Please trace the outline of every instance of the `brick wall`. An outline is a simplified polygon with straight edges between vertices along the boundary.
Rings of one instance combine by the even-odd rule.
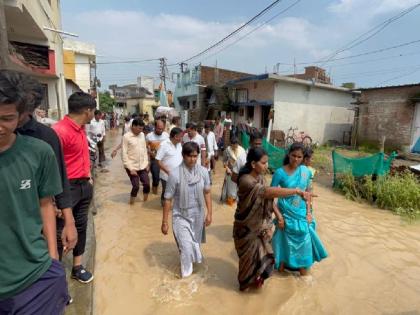
[[[378,142],[383,134],[386,136],[385,146],[390,147],[400,148],[410,144],[412,129],[412,122],[414,117],[415,105],[408,100],[415,95],[420,93],[420,84],[418,85],[362,90],[361,101],[365,103],[360,105],[358,133],[358,140],[359,144],[365,142]]]
[[[235,85],[235,89],[247,89],[248,91],[248,101],[254,100],[259,101],[265,101],[269,100],[274,101],[274,81],[268,80],[264,80],[259,81],[253,81],[247,82],[240,84]]]
[[[215,68],[213,67],[201,66],[201,71],[200,84],[205,85],[222,85],[228,81],[242,78],[252,76],[252,74],[245,73],[239,72],[223,69]]]

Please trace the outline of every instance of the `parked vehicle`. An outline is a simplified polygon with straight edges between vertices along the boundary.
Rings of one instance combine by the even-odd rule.
[[[307,134],[303,131],[297,132],[298,131],[298,127],[294,128],[290,127],[287,133],[287,136],[285,140],[285,148],[289,148],[292,144],[296,142],[301,143],[306,147],[310,147],[312,144],[312,138]]]

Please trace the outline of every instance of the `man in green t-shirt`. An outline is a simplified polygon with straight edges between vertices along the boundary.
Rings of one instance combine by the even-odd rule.
[[[53,196],[59,194],[62,190],[56,159],[50,145],[40,140],[15,134],[20,114],[24,111],[27,97],[23,82],[25,78],[23,74],[16,72],[4,70],[0,70],[0,222],[0,314],[61,314],[64,310],[65,306],[69,299],[64,269],[58,261],[56,238],[56,222]]]

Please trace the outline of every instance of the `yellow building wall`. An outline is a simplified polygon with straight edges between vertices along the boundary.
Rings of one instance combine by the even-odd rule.
[[[143,114],[148,113],[149,115],[149,117],[153,117],[154,111],[158,106],[154,99],[142,99],[140,102],[140,110]]]
[[[63,51],[64,63],[64,75],[66,79],[69,79],[76,83],[76,73],[75,69],[76,67],[75,60],[76,62],[75,54],[73,51],[65,50]]]

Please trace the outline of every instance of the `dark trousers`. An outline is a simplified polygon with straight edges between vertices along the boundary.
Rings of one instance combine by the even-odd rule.
[[[103,141],[99,141],[98,143],[97,141],[97,145],[99,154],[99,164],[100,164],[106,160],[105,156],[104,147],[104,143]]]
[[[132,197],[136,197],[140,188],[140,182],[142,183],[143,187],[143,193],[147,195],[150,191],[150,184],[149,180],[148,173],[145,169],[137,171],[137,175],[136,176],[132,175],[128,169],[126,169],[126,171],[130,179],[132,185],[131,196]]]
[[[56,260],[52,260],[51,266],[49,268],[39,279],[27,288],[12,297],[0,301],[0,314],[63,314],[66,305],[69,300],[65,271],[60,262]]]
[[[76,245],[73,251],[73,256],[82,256],[85,250],[88,216],[88,211],[93,195],[93,187],[87,179],[81,180],[70,180],[71,193],[72,205],[72,210],[78,235],[78,240]],[[64,219],[57,219],[57,242],[59,254],[61,259],[63,251],[63,247],[61,239],[61,235],[64,225]]]
[[[161,180],[162,188],[161,199],[161,203],[163,207],[164,199],[164,195],[166,187],[167,181],[162,179]]]
[[[210,164],[211,170],[214,170],[216,165],[216,160],[215,155],[212,155],[210,158]]]
[[[152,185],[153,187],[157,187],[159,185],[160,175],[159,177],[160,172],[160,168],[156,159],[152,159],[151,162],[150,168],[152,176]]]

